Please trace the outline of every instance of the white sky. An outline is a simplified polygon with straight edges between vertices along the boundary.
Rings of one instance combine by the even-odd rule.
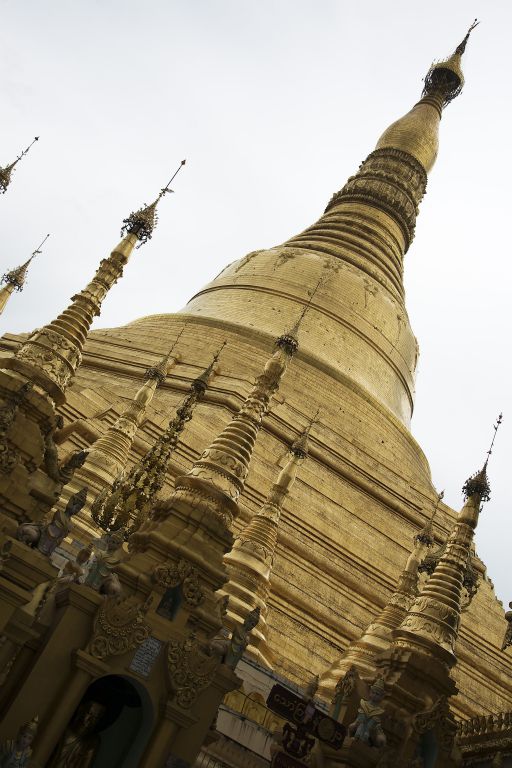
[[[117,240],[122,219],[156,195],[184,156],[189,162],[160,206],[160,222],[151,242],[137,252],[105,304],[99,326],[118,326],[144,314],[175,311],[227,264],[253,250],[278,244],[316,220],[330,197],[373,148],[382,130],[415,103],[430,62],[451,53],[476,15],[481,19],[465,54],[466,89],[446,110],[441,127],[441,149],[419,216],[416,238],[406,258],[407,306],[421,351],[413,431],[430,461],[435,484],[454,508],[461,507],[460,485],[482,464],[497,413],[505,415],[490,467],[493,494],[482,515],[476,543],[503,600],[512,598],[508,569],[511,535],[512,377],[510,347],[510,89],[512,4],[506,0],[353,1],[339,0],[65,0],[0,0],[2,103],[0,165],[8,164],[37,134],[41,138],[17,169],[10,189],[0,201],[0,273],[23,262],[47,232],[52,232],[43,254],[33,263],[25,291],[13,297],[0,322],[0,331],[27,331],[48,321],[65,307],[71,294],[83,287]]]

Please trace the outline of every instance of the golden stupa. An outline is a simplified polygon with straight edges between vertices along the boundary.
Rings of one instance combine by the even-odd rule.
[[[183,498],[193,489],[215,488],[209,501],[216,506],[222,494],[223,523],[234,532],[234,546],[224,559],[228,582],[216,593],[227,602],[226,626],[235,630],[256,607],[261,613],[246,656],[282,680],[302,686],[314,674],[319,676],[318,698],[330,703],[341,676],[360,658],[360,679],[373,676],[368,654],[409,643],[414,652],[424,646],[418,621],[427,598],[415,599],[420,543],[441,545],[454,528],[449,545],[434,562],[452,578],[450,599],[456,607],[457,629],[451,628],[457,661],[453,674],[460,692],[449,701],[455,717],[465,719],[512,708],[509,661],[501,649],[504,615],[480,560],[473,555],[467,601],[461,601],[463,566],[450,566],[450,552],[461,546],[458,535],[466,517],[474,528],[484,491],[472,491],[455,528],[456,513],[442,502],[432,482],[427,459],[410,432],[418,346],[407,315],[403,283],[404,257],[414,237],[415,220],[438,149],[440,123],[444,108],[460,92],[463,82],[461,63],[467,36],[451,57],[430,68],[420,102],[385,130],[357,172],[331,199],[317,222],[279,246],[250,253],[227,267],[179,312],[142,317],[123,327],[89,332],[80,365],[78,356],[93,315],[80,314],[80,331],[70,331],[77,310],[68,310],[51,326],[73,339],[78,351],[67,354],[66,373],[58,382],[48,366],[34,380],[53,397],[65,422],[56,439],[60,452],[92,449],[57,503],[60,510],[85,483],[93,489],[63,545],[62,557],[89,542],[96,530],[89,511],[96,495],[143,458],[219,348],[226,344],[191,419],[166,459],[167,474],[151,517],[134,537],[133,556],[120,572],[122,581],[138,591],[136,576],[167,547],[159,528],[169,524],[173,502],[178,510],[172,531],[181,542],[177,519],[185,519]],[[31,341],[9,333],[2,341],[6,369],[21,377],[38,362],[37,353],[22,351],[38,345],[44,329]],[[151,237],[156,203],[145,210],[146,225],[128,220],[125,238],[116,251],[124,265],[136,242]],[[258,440],[238,414],[251,412],[253,399],[263,420]],[[276,338],[283,361],[275,385],[267,383],[274,360],[268,355]],[[9,515],[20,520],[24,502],[7,489]],[[235,467],[221,452],[236,444],[244,461]],[[451,668],[453,654],[440,643],[439,664]],[[145,370],[160,369],[158,380],[140,387]],[[471,559],[469,533],[463,551]],[[432,595],[442,576],[430,580]],[[144,560],[148,541],[153,559]],[[237,694],[228,694],[235,710]]]

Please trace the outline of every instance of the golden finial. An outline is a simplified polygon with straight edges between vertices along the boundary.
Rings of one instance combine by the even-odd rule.
[[[454,54],[462,55],[465,51],[468,40],[472,31],[480,22],[475,18],[473,22],[470,26],[465,36],[461,42],[457,47]]]
[[[203,393],[207,386],[214,371],[215,366],[219,359],[220,355],[227,344],[225,340],[214,355],[211,362],[207,368],[194,381],[192,386],[198,387],[203,389]]]
[[[13,289],[19,292],[23,290],[27,268],[34,257],[42,252],[41,248],[49,237],[51,234],[47,234],[40,244],[32,253],[29,259],[22,265],[8,272],[4,273],[0,281],[0,284],[7,283],[13,286]]]
[[[39,140],[39,136],[36,136],[28,147],[24,150],[21,153],[14,162],[4,168],[0,168],[0,194],[4,194],[9,186],[11,180],[11,176],[12,172],[17,164],[29,151],[33,144]]]
[[[318,421],[320,410],[318,409],[315,415],[311,418],[306,427],[298,438],[291,445],[290,451],[296,458],[303,459],[307,458],[308,452],[308,446],[309,436],[312,428]]]
[[[473,29],[480,23],[475,19],[461,43],[457,47],[454,53],[447,59],[433,64],[426,76],[424,82],[423,97],[428,96],[434,93],[440,94],[442,101],[444,107],[461,93],[464,83],[464,78],[461,66],[461,57],[465,50],[470,35]]]
[[[288,351],[288,354],[292,355],[298,350],[298,334],[303,320],[311,306],[313,298],[322,284],[326,281],[329,276],[325,274],[321,276],[313,290],[309,293],[309,297],[293,326],[289,331],[278,338],[276,342],[276,346]]]
[[[123,220],[123,225],[121,231],[121,236],[131,233],[136,235],[139,241],[138,248],[152,238],[152,234],[158,222],[158,218],[156,208],[158,203],[163,196],[168,193],[173,193],[170,185],[186,162],[186,160],[182,160],[179,166],[167,184],[161,189],[159,194],[152,204],[145,206],[136,212],[132,212],[129,217]]]
[[[486,458],[482,469],[469,478],[463,486],[462,491],[466,500],[474,495],[478,495],[481,503],[490,500],[490,485],[487,476],[487,470],[488,462],[492,452],[497,432],[503,420],[503,415],[500,413],[493,427],[494,432],[489,449],[486,453]]]
[[[185,330],[187,323],[185,322],[171,346],[167,354],[162,358],[158,364],[147,369],[144,376],[144,380],[157,379],[159,385],[161,385],[166,378],[170,360],[173,352]]]
[[[433,535],[433,523],[440,504],[444,496],[444,490],[437,495],[436,500],[431,517],[430,518],[422,529],[413,539],[414,544],[420,543],[425,544],[428,548],[432,547],[435,541]]]

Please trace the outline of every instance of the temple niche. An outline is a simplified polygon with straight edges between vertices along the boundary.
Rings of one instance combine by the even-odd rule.
[[[319,220],[283,244],[251,253],[230,265],[177,312],[140,318],[121,328],[90,331],[110,289],[122,292],[122,273],[138,247],[149,248],[171,181],[154,200],[123,219],[120,241],[100,263],[90,282],[55,319],[28,335],[7,333],[0,343],[0,767],[189,768],[349,768],[443,768],[512,765],[512,698],[505,617],[473,547],[481,507],[489,499],[489,459],[501,418],[495,423],[491,446],[464,485],[461,510],[452,510],[433,486],[427,460],[408,429],[413,409],[417,343],[406,313],[403,269],[430,171],[436,159],[442,110],[463,90],[462,59],[472,27],[450,57],[431,65],[418,103],[386,129],[356,173],[332,196]],[[22,287],[30,261],[4,274],[0,310],[7,312]],[[12,195],[11,173],[28,150],[0,171],[0,191]]]

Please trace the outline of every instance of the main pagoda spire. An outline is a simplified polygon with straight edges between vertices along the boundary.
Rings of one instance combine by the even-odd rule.
[[[432,65],[425,78],[422,96],[410,111],[387,128],[378,141],[375,149],[361,165],[357,173],[348,180],[344,187],[331,198],[324,215],[317,223],[289,241],[284,245],[319,250],[347,261],[362,270],[397,297],[403,298],[402,258],[413,239],[418,208],[426,189],[427,177],[437,157],[439,142],[439,125],[444,107],[460,93],[464,82],[461,61],[474,22],[464,39],[449,58]]]
[[[360,168],[332,198],[320,219],[301,233],[274,247],[256,251],[229,265],[187,304],[187,313],[214,319],[217,323],[235,323],[249,329],[257,326],[269,336],[276,336],[285,319],[296,316],[322,274],[330,274],[317,293],[302,334],[301,351],[325,366],[331,376],[348,380],[352,389],[364,397],[368,395],[398,418],[408,428],[413,409],[418,346],[407,315],[403,279],[404,256],[413,239],[419,204],[425,192],[428,174],[437,156],[440,118],[444,109],[460,92],[463,82],[461,60],[467,41],[467,35],[450,58],[432,65],[426,76],[423,93],[410,111],[386,129]],[[143,318],[136,322],[139,330],[165,320]]]

